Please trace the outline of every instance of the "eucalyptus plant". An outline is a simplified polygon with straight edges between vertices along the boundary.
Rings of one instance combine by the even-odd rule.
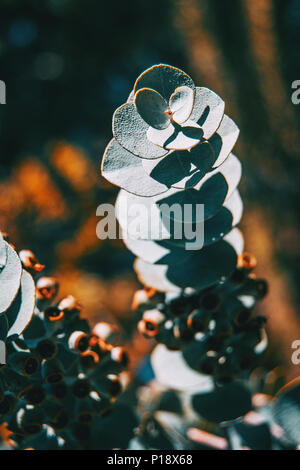
[[[116,110],[113,116],[113,136],[104,153],[102,164],[102,174],[107,180],[121,188],[116,201],[116,213],[127,248],[137,256],[134,266],[138,279],[145,287],[134,294],[133,307],[140,316],[138,329],[144,336],[155,339],[159,343],[151,354],[151,364],[156,381],[162,389],[158,402],[151,400],[146,406],[146,423],[131,448],[193,448],[196,444],[189,441],[183,431],[188,422],[205,423],[227,439],[230,446],[241,446],[243,441],[234,425],[253,409],[252,396],[248,381],[250,372],[260,363],[268,342],[265,327],[266,319],[255,313],[255,304],[267,294],[267,283],[253,274],[256,263],[254,256],[244,251],[243,235],[237,226],[242,217],[243,205],[238,188],[242,173],[240,161],[232,151],[239,135],[239,128],[225,112],[225,102],[209,88],[195,86],[193,81],[185,72],[169,65],[159,64],[148,69],[138,77],[126,102]],[[204,237],[191,241],[191,234],[195,236],[202,231]],[[171,393],[174,401],[160,398]],[[148,432],[149,418],[155,433]],[[186,204],[193,209],[184,214]],[[274,444],[270,436],[270,447],[281,444]],[[281,419],[283,413],[279,412],[276,419]],[[281,408],[279,399],[275,404]],[[176,207],[179,211],[167,210]]]
[[[276,385],[270,394],[270,382],[260,366],[268,342],[265,329],[266,319],[255,312],[256,305],[267,293],[267,282],[255,276],[256,258],[244,250],[243,236],[238,227],[244,207],[237,187],[241,177],[241,164],[232,151],[239,134],[238,126],[224,113],[225,103],[215,92],[203,87],[197,87],[188,75],[175,67],[160,64],[152,67],[139,76],[125,104],[116,109],[113,119],[113,138],[106,148],[102,164],[102,175],[121,189],[116,202],[116,214],[126,246],[137,256],[134,266],[143,287],[134,294],[133,310],[138,319],[138,332],[158,343],[123,394],[123,383],[129,358],[123,347],[119,346],[115,328],[102,321],[91,328],[87,320],[81,317],[82,305],[72,296],[59,298],[59,284],[56,278],[42,275],[43,267],[29,249],[17,252],[4,233],[0,233],[0,338],[1,342],[0,395],[0,421],[10,433],[10,444],[16,449],[178,449],[296,449],[300,444],[300,387],[298,378],[282,388]],[[193,209],[185,213],[186,205]]]
[[[243,207],[238,187],[241,176],[241,164],[232,151],[239,134],[238,126],[224,113],[225,103],[215,92],[203,87],[197,87],[189,76],[177,68],[162,64],[151,67],[138,77],[126,103],[116,110],[113,117],[113,138],[106,148],[102,165],[103,176],[113,183],[121,186],[116,205],[116,214],[123,232],[125,244],[136,256],[135,267],[139,280],[146,286],[164,295],[151,294],[142,307],[143,317],[138,327],[147,336],[154,337],[171,350],[181,350],[187,364],[200,372],[214,376],[218,384],[230,382],[237,375],[254,366],[267,344],[263,318],[252,316],[255,302],[265,295],[267,289],[265,281],[256,278],[252,272],[255,262],[254,258],[243,251],[243,235],[236,226],[241,219]],[[132,229],[137,205],[144,208],[144,216],[139,222],[143,228],[134,236]],[[197,233],[198,228],[203,229],[203,237],[191,246],[185,234]],[[181,209],[179,216],[166,209],[174,204]],[[186,204],[191,208],[188,215],[184,214]],[[160,223],[162,230],[155,230]],[[151,224],[146,221],[150,214]],[[196,211],[200,204],[203,210]]]

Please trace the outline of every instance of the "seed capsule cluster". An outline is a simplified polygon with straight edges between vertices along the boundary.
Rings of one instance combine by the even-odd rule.
[[[264,279],[259,279],[251,272],[256,263],[253,256],[243,253],[239,258],[237,268],[230,278],[208,289],[200,291],[184,291],[178,295],[167,295],[151,289],[146,289],[136,292],[133,302],[133,308],[142,313],[142,318],[138,324],[139,331],[145,336],[165,345],[171,350],[181,350],[184,358],[189,366],[203,374],[214,376],[215,381],[220,385],[232,382],[234,378],[256,367],[267,345],[266,334],[264,328],[266,318],[253,314],[255,303],[264,297],[267,291],[267,285]]]
[[[117,329],[105,322],[100,322],[91,330],[87,320],[81,318],[81,304],[71,295],[55,301],[59,288],[57,280],[51,277],[41,277],[35,282],[36,298],[34,308],[26,328],[22,333],[9,335],[6,339],[6,363],[1,365],[0,374],[0,423],[6,423],[8,430],[12,433],[10,437],[17,449],[91,449],[120,447],[120,436],[114,441],[112,432],[107,440],[108,429],[114,426],[115,417],[120,411],[118,403],[114,403],[122,389],[120,374],[127,366],[128,358],[123,348],[114,344]],[[18,255],[23,267],[27,268],[34,277],[44,267],[39,264],[32,253],[24,250]],[[125,439],[130,438],[130,430],[127,429]]]

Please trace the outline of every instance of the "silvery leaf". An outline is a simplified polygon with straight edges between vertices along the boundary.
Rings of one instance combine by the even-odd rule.
[[[135,94],[134,95],[134,90],[132,90],[129,95],[127,99],[127,103],[131,103],[134,102],[134,98]]]
[[[184,246],[173,246],[165,240],[160,241],[146,240],[140,240],[126,237],[128,238],[123,238],[124,243],[130,251],[143,260],[149,263],[156,264],[165,264],[169,265],[181,262],[187,258],[192,255],[192,252],[186,251]]]
[[[22,269],[20,260],[17,254],[10,245],[6,242],[4,242],[6,247],[7,257],[6,265],[5,266],[0,273],[0,314],[6,311],[13,301],[18,291],[20,286],[21,276]]]
[[[160,130],[150,127],[147,131],[147,137],[149,141],[158,146],[170,150],[187,150],[192,148],[199,143],[203,136],[203,132],[201,128],[198,124],[191,120],[187,120],[181,125],[174,123],[169,125],[166,129]]]
[[[0,272],[1,270],[5,266],[7,259],[7,253],[6,246],[4,242],[4,241],[3,237],[0,231]]]
[[[221,209],[212,217],[203,222],[194,225],[192,229],[194,233],[200,233],[200,224],[204,224],[203,228],[204,234],[204,246],[214,243],[223,237],[235,226],[240,222],[243,210],[243,204],[238,190],[235,190],[228,200],[227,199]],[[178,246],[185,246],[188,241],[183,232],[183,238],[177,239],[170,238],[169,243]],[[175,230],[169,235],[174,237]],[[184,232],[186,227],[182,227]],[[176,233],[179,233],[178,229]]]
[[[251,393],[245,385],[240,381],[236,381],[231,384],[217,387],[212,391],[200,391],[200,393],[194,395],[192,399],[193,408],[201,417],[210,422],[219,423],[233,420],[245,415],[247,413],[252,409]]]
[[[225,180],[228,187],[226,198],[229,198],[232,193],[238,185],[240,181],[242,173],[242,168],[241,164],[239,160],[235,155],[231,153],[225,161],[219,167],[214,169],[206,174],[202,180],[195,186],[195,189],[200,189],[202,185],[214,175],[218,174],[222,174]]]
[[[153,350],[151,357],[151,362],[157,381],[162,385],[168,388],[180,391],[194,392],[200,390],[205,390],[208,392],[213,389],[213,382],[211,378],[195,371],[188,366],[182,356],[181,351],[170,351],[164,345],[160,344]]]
[[[212,285],[229,276],[235,269],[237,261],[237,256],[241,253],[243,246],[243,239],[240,231],[234,228],[224,239],[210,245],[206,246],[199,251],[195,251],[193,255],[183,262],[169,267],[166,273],[168,280],[173,284],[183,288],[187,286],[199,289],[203,289]]]
[[[196,122],[202,128],[203,132],[203,138],[208,139],[215,133],[219,126],[223,116],[224,112],[225,104],[223,100],[215,93],[208,88],[196,87],[194,105],[193,111],[190,117],[190,119]]]
[[[185,189],[193,187],[203,178],[212,165],[213,161],[213,150],[208,142],[204,142],[187,151],[173,151],[164,157],[153,160],[147,160],[143,159],[142,163],[146,173],[159,183],[174,187],[180,189]]]
[[[138,113],[134,103],[126,103],[116,110],[113,117],[113,132],[114,136],[121,146],[130,152],[142,158],[157,158],[167,154],[168,150],[155,145],[148,140],[147,133],[149,127]]]
[[[141,196],[146,196],[146,197],[158,195],[168,190],[167,186],[156,181],[147,175],[142,164],[143,160],[124,149],[115,139],[112,139],[106,148],[102,162],[102,175],[110,182],[122,188],[131,193]]]
[[[186,86],[182,86],[177,88],[171,96],[169,101],[170,109],[173,113],[173,118],[178,124],[185,122],[189,117],[192,111],[194,102],[194,90]]]
[[[152,287],[160,292],[181,292],[181,287],[174,284],[168,279],[167,275],[168,265],[158,265],[150,264],[146,262],[139,258],[135,260],[134,266],[138,279],[141,283],[147,286]]]
[[[134,93],[136,93],[139,89],[144,88],[149,88],[153,89],[162,95],[168,103],[171,96],[175,89],[182,86],[186,86],[194,90],[195,86],[192,80],[186,73],[179,69],[175,67],[163,64],[159,64],[152,67],[143,72],[138,78],[135,83],[134,88]]]
[[[223,240],[219,241],[214,244],[206,246],[198,251],[191,251],[191,255],[182,262],[178,264],[170,265],[156,265],[150,264],[138,258],[135,263],[135,268],[138,277],[141,282],[148,286],[163,292],[170,291],[177,292],[187,287],[191,287],[197,289],[203,289],[209,287],[232,274],[236,266],[237,261],[237,257],[243,249],[243,238],[241,232],[237,229],[233,229]]]
[[[272,413],[276,422],[283,428],[288,439],[296,444],[300,444],[300,425],[299,427],[300,419],[300,378],[298,377],[292,381],[280,390],[274,402]]]
[[[9,325],[8,337],[16,335],[19,336],[25,329],[30,322],[34,311],[35,303],[35,285],[33,279],[29,273],[23,269],[22,272],[20,288],[18,293],[14,301],[6,313],[8,319]]]
[[[184,214],[184,223],[198,223],[211,217],[218,211],[226,199],[230,197],[232,193],[236,188],[240,180],[242,171],[240,161],[232,153],[221,166],[214,170],[207,173],[195,187],[184,191],[172,192],[170,191],[163,194],[158,201],[156,199],[156,204],[167,204],[171,206],[174,204],[179,204],[183,210],[178,211],[179,219],[176,213],[170,212],[170,216],[174,221],[182,221],[182,214]],[[163,221],[168,217],[168,213],[160,215]],[[197,205],[203,205],[204,211],[200,211],[200,207],[196,211]],[[188,209],[189,205],[191,208],[190,212]]]
[[[222,164],[228,156],[232,150],[238,138],[239,134],[239,129],[235,123],[226,115],[224,115],[220,126],[216,132],[209,141],[214,151],[214,156],[215,160],[213,166],[215,168]]]
[[[163,129],[167,128],[170,124],[170,117],[165,113],[169,110],[168,104],[165,100],[159,93],[154,90],[147,88],[139,89],[135,95],[135,104],[138,112],[144,121],[150,126],[156,129]]]

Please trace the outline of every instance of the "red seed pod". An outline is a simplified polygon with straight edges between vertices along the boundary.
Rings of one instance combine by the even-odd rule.
[[[148,326],[144,320],[140,320],[137,325],[137,328],[139,332],[140,333],[147,338],[151,338],[156,336],[158,332],[157,328],[149,323]]]
[[[42,277],[37,281],[36,286],[36,294],[38,299],[41,300],[52,300],[57,294],[59,286],[58,282],[55,278],[51,277]]]
[[[146,309],[153,308],[159,303],[164,302],[165,294],[154,289],[149,287],[145,287],[143,289],[136,291],[133,297],[131,308],[134,311],[138,310],[143,311]]]
[[[39,360],[37,356],[29,352],[25,351],[19,351],[14,353],[9,356],[9,365],[18,373],[28,377],[36,373],[39,368],[40,364]]]
[[[27,406],[19,410],[17,414],[17,423],[25,433],[30,435],[37,434],[42,430],[42,426],[44,421],[44,416],[42,410],[38,407]]]
[[[237,265],[238,268],[243,269],[244,269],[249,272],[255,268],[257,264],[257,261],[253,254],[246,252],[244,252],[238,256]]]
[[[152,298],[157,292],[157,290],[151,287],[145,286],[144,285],[144,290],[146,293],[148,299]]]
[[[24,268],[31,270],[35,272],[40,272],[44,269],[45,265],[40,264],[36,258],[33,252],[29,250],[22,250],[19,252],[19,256]]]
[[[241,327],[248,323],[248,322],[250,319],[253,311],[245,307],[241,307],[241,308],[237,310],[234,314],[234,322],[236,326]]]
[[[58,322],[64,318],[64,312],[59,310],[57,307],[47,307],[49,308],[45,309],[44,314],[45,319],[49,321],[50,322]]]
[[[112,348],[110,355],[111,353],[111,356],[112,360],[120,364],[124,367],[126,367],[128,364],[129,360],[128,355],[124,348],[119,346]]]
[[[106,342],[110,342],[114,340],[119,332],[117,327],[107,322],[98,322],[94,327],[91,333],[100,339]]]
[[[18,401],[16,397],[13,393],[9,392],[5,392],[5,393],[2,400],[0,400],[0,415],[9,415],[15,408],[18,403]]]
[[[119,378],[118,375],[114,374],[108,374],[106,377],[106,389],[108,394],[113,398],[117,396],[122,390],[122,386]]]
[[[148,300],[147,294],[144,288],[141,290],[137,290],[134,294],[131,306],[131,310],[136,311],[142,304],[146,304]]]
[[[157,335],[159,331],[160,327],[166,319],[165,315],[158,310],[156,309],[151,309],[153,310],[148,310],[144,312],[142,320],[139,322],[138,327],[139,331],[145,336],[151,338]]]
[[[50,384],[55,384],[61,382],[64,378],[64,371],[63,366],[60,361],[54,358],[55,359],[50,359],[42,361],[42,376],[46,383],[52,385]]]
[[[99,364],[100,358],[96,351],[90,350],[86,350],[88,351],[84,351],[80,356],[80,362],[83,368],[86,369],[92,369],[96,367]]]
[[[78,377],[74,382],[71,389],[72,393],[75,397],[79,399],[83,399],[87,397],[91,391],[91,386],[89,382],[86,378],[82,378]]]
[[[39,405],[45,400],[46,396],[46,392],[44,388],[40,385],[38,384],[34,384],[29,390],[24,393],[23,397],[26,401],[28,403],[32,405]]]
[[[84,352],[88,349],[89,345],[89,340],[88,336],[85,332],[81,331],[77,330],[79,331],[73,331],[69,337],[68,340],[68,345],[70,349],[71,350],[76,352],[80,354]]]
[[[57,308],[62,311],[66,312],[75,313],[77,312],[78,313],[82,310],[82,306],[74,296],[70,295],[68,295],[68,296],[62,299],[58,304]]]
[[[37,345],[36,350],[39,355],[42,359],[53,359],[56,355],[57,351],[57,348],[56,343],[49,339],[44,339],[46,340],[41,340]]]

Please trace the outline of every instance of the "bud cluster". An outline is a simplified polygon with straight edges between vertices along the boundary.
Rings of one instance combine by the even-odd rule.
[[[128,358],[123,348],[115,345],[116,328],[105,322],[100,322],[91,330],[88,320],[81,318],[82,307],[72,295],[56,300],[59,288],[58,281],[52,277],[39,277],[34,284],[32,275],[37,275],[43,268],[31,251],[24,250],[18,254],[11,248],[35,286],[35,298],[32,312],[27,312],[28,316],[25,329],[19,334],[8,334],[6,340],[6,363],[1,365],[0,374],[0,423],[6,423],[7,429],[12,433],[10,439],[16,449],[96,449],[120,446],[120,437],[113,439],[113,432],[108,443],[106,430],[114,425],[119,405],[114,403],[122,390],[120,374],[127,366]],[[19,309],[14,310],[22,313],[22,303],[26,297],[26,288],[20,300],[13,300],[19,302]],[[128,430],[125,439],[130,438]]]
[[[254,257],[246,252],[239,257],[237,268],[230,278],[207,289],[199,291],[192,290],[184,291],[180,294],[171,295],[160,293],[152,289],[146,289],[136,292],[132,307],[142,313],[142,318],[138,324],[139,331],[145,336],[165,345],[169,350],[181,350],[184,358],[189,366],[201,373],[213,376],[218,384],[226,384],[232,382],[234,378],[257,366],[267,344],[266,335],[264,330],[265,318],[254,314],[255,303],[264,297],[267,291],[267,285],[264,279],[259,279],[251,272],[256,263]]]

